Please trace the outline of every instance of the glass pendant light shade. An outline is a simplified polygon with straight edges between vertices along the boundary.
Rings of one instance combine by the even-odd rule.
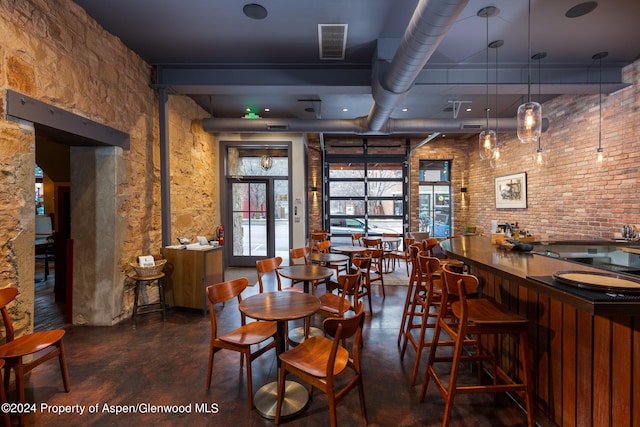
[[[495,169],[501,166],[502,166],[501,151],[500,147],[496,144],[495,148],[493,149],[492,154],[490,160],[490,166]]]
[[[261,157],[261,167],[265,170],[269,170],[272,168],[273,164],[273,158],[267,154],[266,154]]]
[[[523,143],[529,143],[536,142],[541,135],[542,125],[542,109],[540,104],[536,102],[530,101],[519,106],[517,113],[517,133],[519,140]]]
[[[604,160],[604,153],[602,147],[598,147],[594,161],[594,166],[596,170],[600,170],[603,168]]]
[[[490,159],[492,155],[493,151],[496,146],[496,135],[495,131],[491,130],[486,130],[481,132],[479,136],[479,151],[481,159]]]
[[[548,164],[549,159],[548,154],[548,150],[543,150],[538,142],[538,144],[533,153],[533,166],[534,170],[539,171],[543,170]]]

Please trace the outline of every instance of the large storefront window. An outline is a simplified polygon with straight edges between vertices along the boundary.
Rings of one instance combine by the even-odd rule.
[[[370,236],[379,236],[385,233],[403,233],[403,185],[404,179],[403,162],[383,162],[379,159],[375,161],[370,157],[348,162],[328,162],[328,215],[332,244],[351,243],[351,234],[358,233]]]
[[[450,173],[451,165],[449,160],[420,160],[419,185],[419,231],[429,232],[431,236],[438,237],[446,237],[451,235],[452,223],[452,215]]]

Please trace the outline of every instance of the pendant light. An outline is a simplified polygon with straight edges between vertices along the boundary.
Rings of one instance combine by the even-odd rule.
[[[479,135],[479,154],[481,159],[490,159],[496,146],[496,132],[490,129],[489,128],[489,115],[490,109],[488,105],[489,103],[489,17],[494,16],[498,13],[498,9],[492,5],[481,9],[477,13],[477,15],[486,19],[486,97],[485,101],[486,123],[486,127]]]
[[[596,151],[595,162],[595,166],[596,170],[600,170],[602,168],[604,161],[604,154],[602,146],[602,59],[608,56],[608,52],[600,52],[592,56],[593,60],[599,60],[599,121],[598,142],[598,146]]]
[[[542,109],[539,103],[531,101],[531,65],[530,61],[531,57],[531,0],[529,0],[528,5],[528,78],[528,101],[520,106],[517,111],[517,133],[518,137],[522,143],[529,143],[536,142],[541,134],[542,124]]]
[[[547,165],[548,161],[548,150],[543,150],[541,146],[541,137],[538,137],[537,146],[535,149],[533,156],[533,166],[535,170],[540,171]],[[530,58],[538,61],[538,100],[542,99],[541,98],[541,93],[540,89],[541,81],[541,60],[547,56],[546,52],[538,52]]]
[[[495,49],[495,112],[496,110],[495,119],[496,123],[495,126],[495,135],[496,133],[495,143],[490,160],[490,165],[493,169],[502,166],[501,151],[501,145],[498,139],[498,102],[498,71],[499,69],[498,64],[499,64],[498,57],[498,48],[504,45],[504,40],[496,40],[488,44],[489,48]]]
[[[265,146],[266,154],[263,155],[260,160],[260,164],[263,170],[267,171],[271,169],[273,165],[273,158],[270,156],[268,146]]]

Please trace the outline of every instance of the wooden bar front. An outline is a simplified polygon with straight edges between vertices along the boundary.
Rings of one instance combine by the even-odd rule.
[[[535,276],[551,276],[555,271],[566,270],[603,271],[589,266],[535,254],[506,251],[491,244],[490,239],[481,235],[451,239],[440,243],[448,257],[463,260],[470,268],[470,272],[480,278],[483,296],[494,299],[531,320],[530,343],[533,353],[535,401],[540,421],[543,416],[559,426],[630,426],[640,426],[640,310],[640,301],[590,301],[577,294],[532,280]],[[516,359],[517,343],[503,340],[499,349],[503,366],[509,373],[520,368],[511,366]]]

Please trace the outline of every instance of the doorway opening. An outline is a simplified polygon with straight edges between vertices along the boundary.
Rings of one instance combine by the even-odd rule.
[[[223,199],[231,201],[223,209],[222,215],[231,226],[225,247],[227,259],[226,265],[233,267],[255,267],[255,260],[278,256],[283,257],[283,264],[288,263],[288,256],[291,238],[290,209],[290,150],[288,145],[270,143],[255,145],[242,144],[226,146],[226,156],[225,185]]]

